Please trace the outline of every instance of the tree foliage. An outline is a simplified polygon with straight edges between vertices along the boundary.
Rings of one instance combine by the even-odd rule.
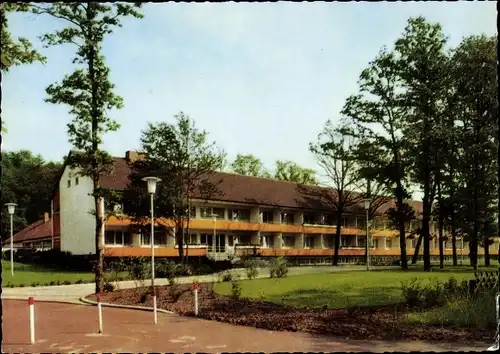
[[[36,51],[29,40],[21,37],[16,40],[12,35],[8,27],[8,14],[16,12],[28,12],[30,8],[29,3],[1,3],[0,8],[1,34],[1,58],[0,67],[2,72],[8,72],[11,67],[37,62],[46,63],[46,58]]]
[[[141,140],[141,148],[144,158],[133,162],[129,185],[124,193],[125,205],[125,212],[134,218],[135,223],[141,225],[148,222],[150,215],[150,205],[145,183],[142,178],[148,176],[154,176],[161,179],[157,187],[155,207],[155,216],[172,219],[176,241],[181,259],[185,257],[184,248],[189,231],[190,209],[190,199],[196,196],[200,196],[204,199],[209,199],[219,192],[217,185],[221,182],[210,178],[212,173],[220,168],[225,158],[225,152],[218,148],[214,142],[208,142],[208,132],[198,130],[190,117],[181,112],[175,116],[176,124],[163,122],[155,124],[148,124],[148,128],[144,131]]]
[[[276,170],[274,178],[279,180],[288,181],[300,184],[316,185],[317,183],[315,176],[315,171],[311,169],[301,167],[301,166],[294,162],[290,161],[285,161],[278,160],[276,163]]]
[[[484,36],[473,36],[464,39],[460,45],[453,51],[453,76],[457,110],[458,130],[461,137],[459,141],[460,165],[458,166],[460,183],[456,196],[456,200],[459,205],[459,228],[469,239],[470,257],[472,267],[477,267],[477,249],[479,242],[488,245],[485,241],[492,222],[498,202],[496,191],[498,187],[498,177],[496,173],[498,169],[497,143],[498,123],[498,83],[496,63],[496,53],[497,43],[496,39]],[[485,248],[486,258],[489,263],[488,247]]]
[[[76,54],[73,62],[77,67],[73,73],[66,75],[60,83],[50,85],[46,90],[48,95],[47,102],[68,105],[73,119],[68,125],[69,140],[80,153],[68,155],[66,163],[81,175],[90,177],[93,182],[94,209],[96,218],[95,243],[97,263],[96,270],[96,293],[102,292],[104,286],[102,240],[103,215],[99,213],[103,192],[99,185],[100,176],[112,167],[112,158],[100,149],[103,134],[117,130],[120,125],[110,117],[111,110],[123,107],[123,99],[113,92],[114,86],[109,79],[109,69],[102,54],[102,45],[105,37],[113,33],[116,27],[121,27],[122,17],[131,16],[141,19],[142,15],[136,9],[141,5],[118,3],[108,4],[91,2],[73,3],[56,2],[52,3],[30,4],[33,13],[48,15],[61,20],[65,27],[44,35],[40,38],[46,46],[73,44],[76,48]]]
[[[356,191],[356,186],[359,181],[359,176],[356,161],[353,154],[354,143],[352,138],[344,136],[331,121],[327,121],[321,133],[319,134],[317,142],[310,144],[310,150],[314,155],[318,163],[323,170],[328,181],[326,185],[334,190],[332,195],[323,195],[323,197],[328,197],[336,216],[336,231],[334,241],[334,249],[333,266],[338,265],[341,231],[343,216],[349,209],[361,201],[363,196]]]
[[[260,159],[250,154],[238,154],[231,166],[232,171],[238,174],[249,176],[262,177],[267,178],[271,178],[271,174],[265,169],[263,164]]]
[[[369,163],[371,177],[385,185],[392,193],[396,200],[396,209],[391,212],[396,219],[399,231],[401,262],[402,269],[407,269],[405,227],[408,206],[405,200],[408,196],[409,179],[408,174],[409,161],[407,156],[408,142],[407,138],[404,134],[406,109],[402,104],[403,99],[401,89],[396,56],[383,47],[377,56],[361,74],[359,81],[359,93],[348,97],[341,112],[345,117],[345,125],[344,134],[362,140],[365,146],[378,153],[372,154]]]
[[[5,207],[3,207],[5,203],[13,202],[17,204],[16,211],[13,217],[14,234],[20,231],[29,225],[41,219],[44,212],[50,211],[50,201],[53,193],[57,185],[62,166],[60,163],[49,162],[45,162],[40,155],[33,155],[30,151],[24,150],[13,152],[2,152],[2,178],[0,183],[2,192],[2,221],[4,226],[10,225],[9,216]],[[10,227],[3,227],[2,239],[10,238]]]

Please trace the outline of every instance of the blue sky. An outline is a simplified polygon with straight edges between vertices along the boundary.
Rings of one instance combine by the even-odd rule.
[[[281,3],[208,3],[196,4],[182,3],[148,4],[143,8],[144,20],[124,20],[123,26],[104,42],[104,50],[116,90],[124,98],[125,107],[112,115],[121,125],[121,129],[104,137],[104,148],[115,156],[124,156],[125,150],[139,149],[139,138],[148,121],[173,121],[173,116],[181,110],[195,119],[197,127],[209,131],[211,138],[227,151],[231,160],[239,153],[250,153],[260,157],[267,167],[273,167],[276,159],[292,160],[306,167],[317,169],[315,160],[308,150],[309,142],[314,141],[327,119],[336,120],[347,96],[356,92],[358,76],[383,45],[391,46],[403,30],[409,17],[424,15],[429,21],[441,23],[453,47],[465,36],[483,33],[496,34],[496,2],[437,2]],[[2,118],[7,122],[8,133],[3,136],[2,148],[9,151],[27,149],[40,154],[47,160],[60,160],[71,148],[67,138],[66,125],[71,119],[66,106],[44,103],[45,88],[72,71],[73,46],[44,49],[39,46],[36,36],[60,26],[58,20],[24,14],[14,14],[9,19],[9,26],[15,36],[24,36],[32,40],[48,58],[48,63],[14,68],[3,76]]]

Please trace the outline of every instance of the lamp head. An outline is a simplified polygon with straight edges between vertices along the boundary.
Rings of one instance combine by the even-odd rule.
[[[15,211],[15,209],[17,205],[16,203],[6,203],[5,206],[7,207],[9,215],[13,215]]]
[[[367,198],[368,199],[364,199],[364,206],[365,210],[369,210],[371,201],[371,199]]]
[[[147,187],[149,195],[150,194],[155,194],[157,182],[160,182],[161,180],[160,178],[154,177],[145,177],[141,179],[146,182],[147,182]]]

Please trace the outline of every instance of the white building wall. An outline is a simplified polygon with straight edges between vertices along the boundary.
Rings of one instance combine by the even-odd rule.
[[[60,202],[61,238],[61,250],[70,252],[76,255],[86,255],[90,253],[95,254],[95,216],[92,214],[94,210],[94,198],[90,195],[93,190],[92,180],[88,177],[77,176],[67,165],[59,182]],[[68,181],[72,184],[68,188]],[[78,185],[75,183],[78,177]]]

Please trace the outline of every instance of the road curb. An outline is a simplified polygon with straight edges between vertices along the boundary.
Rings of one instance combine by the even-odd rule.
[[[106,307],[121,308],[126,309],[130,309],[146,311],[154,311],[153,307],[131,306],[133,305],[122,305],[107,303],[101,302],[101,306]],[[88,299],[84,296],[79,299],[82,303],[95,306],[97,305],[97,302]],[[159,312],[169,314],[175,314],[175,312],[157,308],[157,312]]]

